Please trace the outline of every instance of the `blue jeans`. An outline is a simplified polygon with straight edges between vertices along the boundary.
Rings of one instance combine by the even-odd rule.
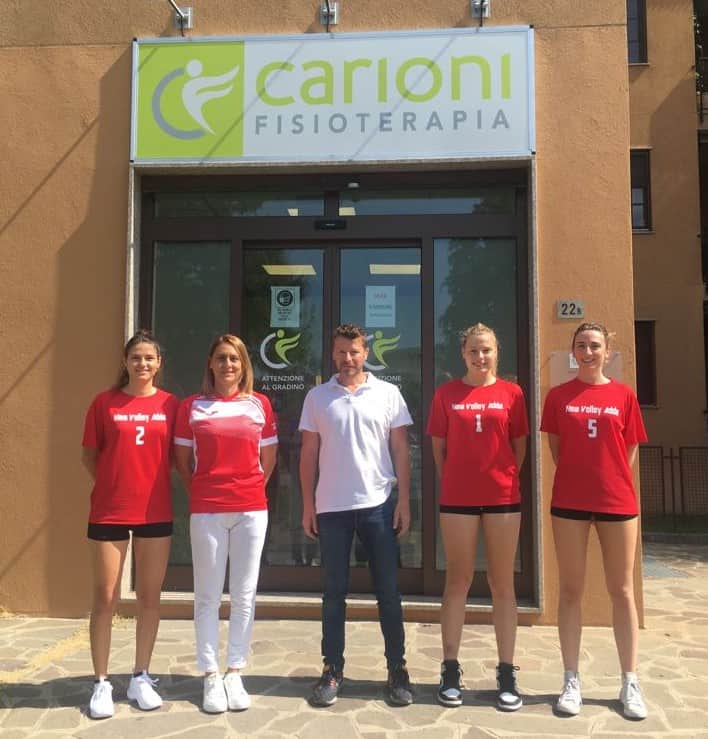
[[[392,524],[395,501],[391,495],[386,502],[376,507],[318,514],[317,519],[322,562],[323,592],[322,621],[322,653],[324,663],[332,665],[338,671],[343,669],[344,663],[346,597],[349,585],[350,555],[354,534],[357,534],[367,554],[378,605],[379,621],[385,644],[385,654],[388,668],[404,662],[404,634],[401,601],[397,580],[398,558],[398,543]]]

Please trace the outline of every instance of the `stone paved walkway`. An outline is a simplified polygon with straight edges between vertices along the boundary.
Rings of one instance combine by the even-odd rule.
[[[494,638],[491,626],[466,626],[460,658],[465,670],[465,706],[446,710],[435,703],[440,655],[440,634],[438,625],[407,624],[407,654],[417,702],[406,708],[391,708],[383,701],[382,686],[385,670],[378,624],[358,622],[348,625],[346,681],[339,701],[329,709],[312,709],[304,699],[318,674],[320,623],[308,621],[260,621],[255,624],[252,661],[244,680],[254,702],[249,711],[212,716],[200,712],[201,684],[193,663],[193,634],[191,621],[163,621],[151,670],[158,677],[165,704],[159,711],[144,714],[126,701],[125,694],[133,657],[133,621],[120,619],[116,623],[111,661],[117,712],[113,719],[92,722],[85,714],[91,684],[87,621],[0,616],[0,736],[4,739],[64,737],[194,737],[201,739],[248,736],[269,739],[294,736],[303,739],[391,739],[395,737],[430,739],[477,739],[483,737],[643,737],[686,737],[708,739],[708,546],[650,544],[645,547],[646,629],[642,632],[640,677],[651,714],[644,722],[630,722],[621,717],[618,699],[618,666],[610,629],[585,628],[582,657],[584,707],[579,717],[554,717],[552,707],[560,682],[560,658],[555,627],[520,627],[516,662],[523,667],[518,677],[526,705],[517,714],[504,714],[494,709]]]

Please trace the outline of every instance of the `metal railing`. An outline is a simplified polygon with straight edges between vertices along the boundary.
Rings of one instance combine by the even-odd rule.
[[[697,111],[701,125],[708,114],[708,48],[705,37],[704,28],[708,27],[708,19],[704,16],[696,14],[694,18],[695,69],[696,85],[696,93]]]
[[[639,454],[641,487],[641,510],[646,523],[667,526],[672,530],[708,530],[708,446],[687,446],[683,447],[641,446]]]
[[[702,124],[708,114],[708,91],[702,90],[697,90],[697,110],[700,122]],[[708,60],[702,60],[707,63],[708,63]]]

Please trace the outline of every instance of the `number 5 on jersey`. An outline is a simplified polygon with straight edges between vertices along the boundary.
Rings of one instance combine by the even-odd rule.
[[[597,426],[597,419],[588,419],[588,438],[597,438],[598,433]]]
[[[137,445],[144,445],[145,443],[144,437],[145,433],[145,426],[136,426],[136,430],[135,443]]]

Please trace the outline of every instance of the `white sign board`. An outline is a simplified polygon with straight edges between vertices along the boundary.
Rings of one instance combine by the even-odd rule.
[[[300,327],[300,286],[284,287],[271,286],[271,318],[270,323],[271,327]]]
[[[367,285],[365,292],[365,324],[367,328],[384,328],[395,327],[396,323],[396,306],[395,295],[396,291],[395,286],[375,286]]]
[[[352,34],[347,33],[234,38],[142,39],[134,43],[131,159],[147,164],[171,161],[204,163],[248,161],[274,162],[369,161],[524,157],[534,153],[534,82],[533,29],[525,27],[495,27]]]

